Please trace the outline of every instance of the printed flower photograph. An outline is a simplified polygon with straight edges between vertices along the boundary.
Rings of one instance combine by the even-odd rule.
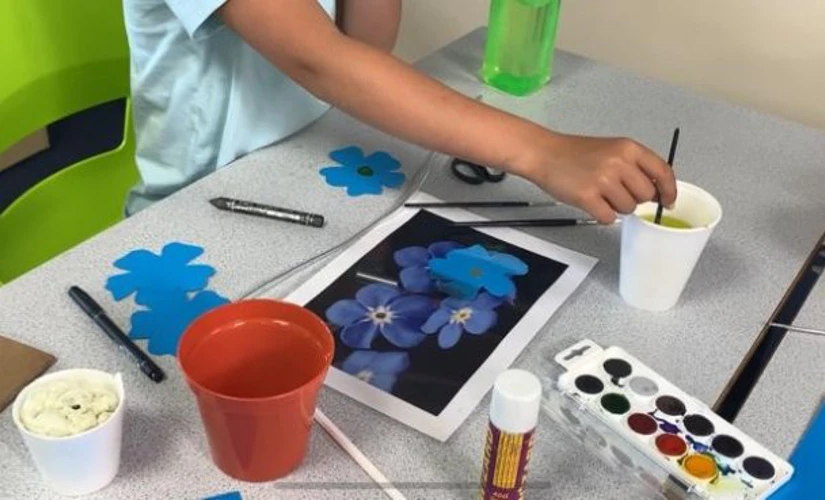
[[[439,415],[464,385],[491,355],[532,306],[568,268],[565,264],[531,252],[475,230],[455,227],[448,220],[423,210],[389,235],[305,305],[326,321],[335,337],[336,349],[332,366],[366,384],[395,396],[433,415]]]

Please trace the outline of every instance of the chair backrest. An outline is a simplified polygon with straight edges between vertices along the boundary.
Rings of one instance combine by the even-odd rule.
[[[121,0],[0,0],[0,152],[36,130],[79,111],[129,95],[129,57]],[[134,137],[131,125],[131,115],[127,100],[122,142],[117,148],[67,167],[32,187],[0,214],[0,286],[121,220],[127,191],[138,179],[134,158]]]
[[[127,96],[129,91],[128,46],[125,33],[121,0],[0,0],[0,104],[0,152],[37,130],[61,118],[102,103]]]

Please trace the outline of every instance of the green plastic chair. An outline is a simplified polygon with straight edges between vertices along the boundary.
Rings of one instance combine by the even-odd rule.
[[[0,0],[0,148],[0,152],[47,125],[79,111],[129,95],[129,63],[121,0]],[[139,180],[134,158],[134,142],[129,101],[127,101],[123,140],[117,148],[69,166],[32,187],[0,214],[0,284],[9,281],[87,239],[122,219],[124,201],[129,188]]]

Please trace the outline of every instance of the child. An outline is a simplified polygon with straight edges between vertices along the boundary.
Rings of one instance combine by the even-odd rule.
[[[397,33],[402,0],[124,0],[126,24],[131,53],[133,110],[137,139],[137,161],[143,181],[129,194],[126,212],[130,215],[244,154],[285,138],[319,118],[332,105],[377,128],[428,149],[507,171],[532,181],[560,201],[582,208],[603,224],[614,222],[617,213],[631,213],[639,203],[654,199],[658,192],[666,206],[675,202],[676,184],[669,166],[653,152],[632,140],[571,136],[555,132],[467,98],[389,55]]]

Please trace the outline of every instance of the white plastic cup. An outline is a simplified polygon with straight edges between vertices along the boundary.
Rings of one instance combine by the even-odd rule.
[[[665,311],[676,305],[714,229],[722,218],[722,208],[718,201],[706,191],[689,183],[677,181],[678,195],[673,210],[665,210],[663,214],[677,218],[691,225],[691,229],[677,229],[655,224],[640,218],[647,215],[656,215],[657,204],[651,202],[639,205],[633,214],[625,217],[622,223],[620,271],[620,294],[628,305],[644,310],[653,311]]]
[[[47,485],[58,494],[66,496],[77,496],[96,492],[111,483],[119,470],[121,451],[123,419],[125,403],[123,382],[120,374],[113,375],[102,371],[87,369],[69,369],[42,376],[24,388],[17,397],[12,408],[13,419],[21,434],[37,469]],[[67,378],[72,379],[81,378],[111,384],[115,389],[118,396],[118,405],[110,417],[98,426],[76,435],[64,437],[53,437],[36,434],[25,428],[20,419],[20,411],[23,403],[30,392],[45,383]]]

